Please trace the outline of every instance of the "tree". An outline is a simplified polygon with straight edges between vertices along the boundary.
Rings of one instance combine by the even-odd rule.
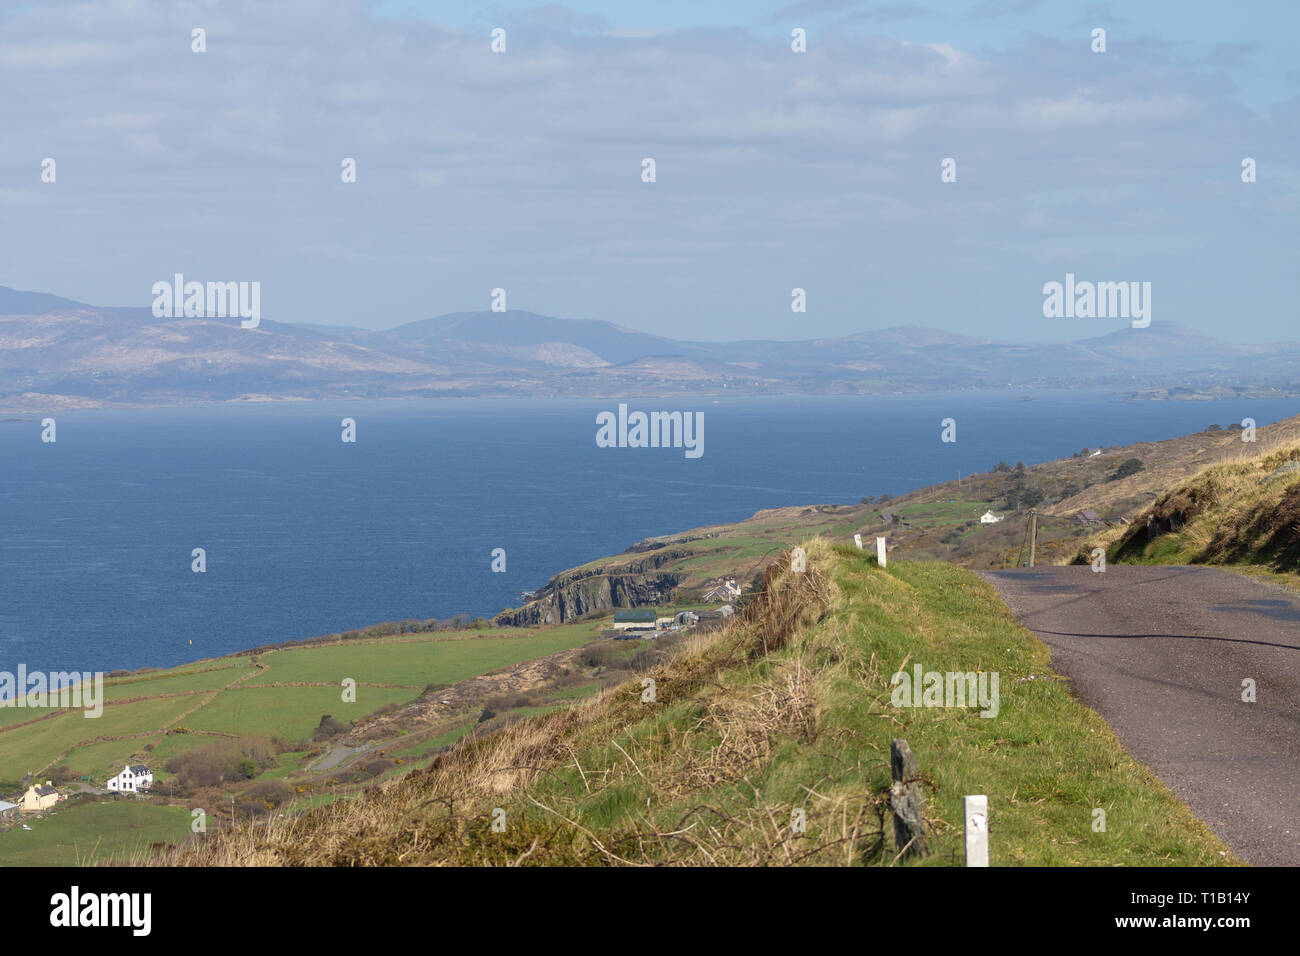
[[[1000,461],[995,467],[995,472],[1006,472],[1010,471],[1010,467],[1006,461]]]
[[[1134,458],[1128,458],[1117,469],[1115,473],[1111,476],[1111,480],[1119,480],[1144,470],[1144,464],[1140,459]]]

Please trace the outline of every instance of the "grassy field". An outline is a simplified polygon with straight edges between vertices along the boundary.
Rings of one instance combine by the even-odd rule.
[[[79,711],[63,713],[46,720],[12,729],[0,735],[0,766],[12,768],[9,776],[15,780],[28,771],[38,772],[55,763],[62,754],[78,744],[98,737],[142,733],[164,726],[193,705],[194,699],[188,696],[180,696],[138,701],[106,707],[101,718],[87,718]],[[124,740],[124,752],[128,752],[137,745]]]
[[[185,724],[189,729],[221,732],[237,736],[255,736],[278,737],[291,741],[309,738],[325,713],[343,721],[354,720],[390,703],[402,703],[415,697],[417,691],[358,686],[356,703],[342,703],[340,688],[327,686],[290,686],[238,688],[225,692],[186,719]]]
[[[190,834],[191,817],[189,810],[133,800],[114,800],[63,805],[40,819],[28,820],[30,832],[17,827],[0,834],[0,866],[56,866],[79,865],[114,858],[138,858],[148,852],[151,843],[179,842]]]
[[[535,631],[502,630],[461,632],[417,638],[396,638],[375,642],[351,642],[312,648],[280,650],[259,657],[268,670],[249,680],[253,683],[288,682],[324,682],[336,686],[346,676],[363,683],[404,685],[420,689],[429,684],[449,684],[496,669],[582,645],[597,635],[592,624],[579,623]]]
[[[920,762],[932,852],[921,864],[961,865],[961,796],[988,794],[993,865],[1213,865],[1233,862],[1223,844],[1121,747],[1100,717],[1072,699],[1048,666],[1048,649],[1017,624],[989,584],[962,569],[936,563],[892,562],[884,572],[864,552],[808,542],[809,572],[780,571],[739,622],[689,643],[680,655],[653,670],[657,697],[647,704],[638,678],[600,697],[457,744],[435,765],[348,800],[262,828],[227,833],[173,858],[174,862],[288,864],[799,864],[892,865],[896,857],[888,823],[889,742],[906,737]],[[919,663],[928,671],[996,671],[1000,678],[998,714],[987,719],[971,708],[901,708],[892,705],[890,677]],[[492,809],[506,812],[506,832],[491,830]],[[1106,832],[1093,832],[1094,810],[1106,810]],[[798,810],[806,817],[806,833],[791,828]]]
[[[11,768],[4,781],[10,791],[25,772],[40,774],[57,765],[66,765],[77,776],[88,775],[100,783],[129,760],[144,760],[163,779],[167,759],[218,739],[204,734],[165,734],[169,727],[180,725],[192,730],[297,740],[311,736],[324,713],[347,722],[366,716],[386,705],[408,702],[430,684],[446,684],[585,644],[598,635],[599,623],[583,622],[542,629],[447,632],[425,635],[346,641],[273,650],[253,658],[247,655],[205,661],[104,682],[107,703],[101,716],[89,720],[80,709],[55,714],[42,708],[0,708],[0,767]],[[345,677],[358,682],[356,703],[343,703],[341,683]],[[148,734],[103,742],[97,738]],[[259,686],[274,683],[320,686]]]

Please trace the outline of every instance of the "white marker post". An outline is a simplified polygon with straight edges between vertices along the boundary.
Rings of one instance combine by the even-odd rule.
[[[876,541],[878,565],[883,568],[887,566],[886,549],[886,537],[877,537]]]
[[[965,845],[965,866],[970,867],[989,867],[988,819],[987,795],[968,795],[963,797]]]
[[[863,545],[862,538],[860,533],[855,533],[854,538],[855,544],[859,550],[863,550]]]

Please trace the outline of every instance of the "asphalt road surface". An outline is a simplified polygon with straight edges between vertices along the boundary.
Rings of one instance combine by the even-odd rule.
[[[1300,865],[1300,598],[1280,588],[1214,568],[1120,566],[1096,573],[1088,566],[1052,567],[985,573],[1018,619],[1051,648],[1053,669],[1069,678],[1075,696],[1098,712],[1109,724],[1129,752],[1151,769],[1245,861],[1258,865]],[[1255,680],[1256,703],[1242,702],[1243,679]]]

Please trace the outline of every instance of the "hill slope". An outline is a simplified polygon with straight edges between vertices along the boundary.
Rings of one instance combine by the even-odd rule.
[[[1070,458],[1014,467],[1006,465],[883,500],[867,500],[858,505],[814,505],[764,510],[741,522],[703,527],[642,540],[621,554],[598,559],[554,576],[522,607],[503,611],[495,618],[497,624],[523,627],[559,623],[619,607],[657,606],[673,601],[702,601],[712,588],[729,577],[752,592],[767,566],[798,541],[820,535],[847,545],[859,533],[870,550],[876,536],[886,537],[891,556],[946,561],[978,570],[1011,567],[1028,560],[1027,537],[1031,506],[1038,509],[1038,564],[1070,563],[1083,545],[1108,526],[1123,530],[1164,491],[1214,463],[1229,462],[1286,447],[1300,440],[1300,415],[1257,430],[1255,444],[1242,443],[1240,429],[1214,427],[1188,436],[1080,452]],[[1125,461],[1137,458],[1143,469],[1121,478],[1114,478]],[[981,525],[979,516],[992,509],[1003,521]],[[1086,509],[1097,512],[1094,523],[1079,521],[1078,513]]]
[[[1210,466],[1165,492],[1126,527],[1090,543],[1094,546],[1108,545],[1108,561],[1132,563],[1242,565],[1300,576],[1300,442],[1292,442],[1265,449],[1231,462]]]
[[[683,653],[595,700],[456,745],[426,769],[304,815],[207,835],[173,852],[166,862],[188,865],[774,864],[891,865],[897,854],[888,830],[889,741],[904,736],[919,758],[932,854],[922,860],[939,865],[961,863],[961,795],[989,794],[994,864],[1061,865],[1166,864],[1203,865],[1228,862],[1227,849],[1148,773],[1125,755],[1100,718],[1072,700],[1048,669],[1046,648],[1015,623],[986,582],[947,564],[900,564],[883,571],[860,552],[808,541],[808,569],[797,574],[783,561],[738,622],[691,644]],[[985,719],[977,709],[893,707],[890,676],[918,663],[928,670],[997,671],[1001,680],[995,716]],[[1093,808],[1123,807],[1106,834],[1092,833]]]

